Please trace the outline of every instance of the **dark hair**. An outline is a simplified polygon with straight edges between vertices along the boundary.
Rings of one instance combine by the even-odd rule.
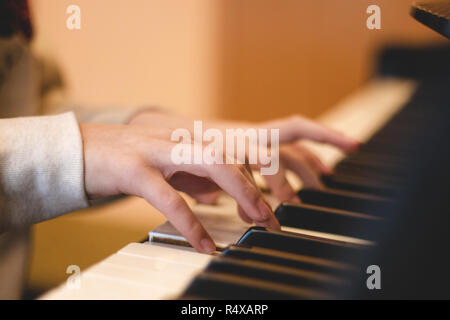
[[[27,0],[0,0],[0,37],[9,37],[20,32],[26,39],[30,40],[32,37],[32,25],[31,25],[29,9]]]

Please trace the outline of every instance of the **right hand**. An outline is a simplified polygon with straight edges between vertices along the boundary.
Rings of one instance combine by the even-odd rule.
[[[132,195],[144,198],[147,202],[163,213],[173,225],[191,244],[197,250],[208,254],[215,250],[215,245],[210,236],[184,200],[175,189],[187,192],[195,197],[205,197],[218,188],[222,189],[235,199],[239,206],[239,213],[244,220],[262,226],[279,228],[279,224],[270,208],[263,198],[247,168],[243,165],[218,164],[214,165],[203,164],[177,165],[171,161],[171,152],[176,143],[170,141],[170,130],[143,126],[110,125],[81,123],[80,128],[84,146],[85,174],[85,188],[90,199],[122,194]]]

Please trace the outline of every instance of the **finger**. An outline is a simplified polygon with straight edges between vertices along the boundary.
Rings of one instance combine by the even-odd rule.
[[[262,222],[255,221],[255,224],[262,226],[265,226],[275,228],[280,228],[279,222],[278,221],[274,215],[272,215],[272,217],[268,220],[270,221]],[[259,190],[250,167],[250,165],[246,164],[245,165],[245,170],[243,171],[246,176],[252,183],[257,190]],[[263,199],[263,200],[270,209],[270,205]]]
[[[284,167],[280,164],[279,170],[276,174],[272,175],[267,175],[263,176],[263,177],[272,193],[275,195],[278,200],[282,201],[287,201],[300,202],[300,201],[292,187],[289,183],[286,178],[286,173]]]
[[[259,188],[257,184],[256,183],[255,178],[253,175],[252,169],[251,169],[249,164],[246,162],[244,166],[245,170],[243,172],[247,178],[248,178],[255,188],[259,190]],[[246,222],[250,223],[254,222],[252,220],[245,212],[241,207],[242,206],[238,206],[238,212],[241,218]],[[267,202],[265,203],[268,205],[269,205]]]
[[[261,220],[254,219],[254,223],[259,226],[269,227],[274,228],[280,228],[279,223],[275,217],[274,214],[271,214],[270,218],[266,220],[261,221]],[[256,183],[249,165],[246,164],[244,167],[245,170],[242,170],[243,173],[252,184],[258,192],[260,191]],[[263,196],[261,196],[262,200],[269,209],[271,207],[270,206],[265,200]],[[248,214],[246,214],[244,210],[241,211],[248,216]]]
[[[291,152],[282,151],[282,157],[285,167],[291,170],[299,176],[303,183],[304,187],[308,187],[321,189],[323,186],[320,180],[318,175],[310,166],[303,156],[299,154],[295,154]]]
[[[272,217],[268,220],[270,221],[262,222],[255,221],[255,224],[262,226],[265,226],[274,228],[279,229],[280,227],[279,223],[275,216],[273,214]],[[250,165],[246,164],[245,163],[245,168],[244,173],[250,181],[251,181],[255,188],[259,190],[250,167]],[[270,209],[270,205],[263,199],[263,202],[264,200],[266,204]]]
[[[259,188],[254,178],[253,173],[251,169],[249,164],[246,162],[245,166],[244,164],[245,171],[243,171],[243,172],[247,178],[258,191],[259,189]]]
[[[215,165],[211,166],[206,166],[211,179],[232,197],[233,197],[249,217],[256,223],[269,226],[276,227],[278,224],[270,207],[264,200],[261,193],[254,185],[245,173],[246,169],[242,166],[234,165]]]
[[[269,175],[262,175],[262,176],[268,187],[276,197],[278,199],[281,201],[287,201],[287,200],[295,202],[300,201],[292,187],[287,180],[285,170],[283,164],[279,163],[278,165],[278,169],[275,174]],[[262,165],[260,161],[252,166],[254,170],[260,169],[264,166],[268,165]],[[271,151],[268,149],[266,149],[265,152],[270,155]]]
[[[215,251],[215,244],[210,236],[193,213],[185,201],[164,179],[162,175],[158,172],[147,169],[142,171],[137,185],[140,185],[140,193],[144,199],[158,210],[163,213],[172,224],[187,240],[197,251],[207,253]]]
[[[265,221],[263,222],[259,221],[255,221],[255,225],[258,226],[262,227],[266,227],[274,229],[281,229],[281,227],[279,221],[274,217],[269,221]]]
[[[278,126],[280,130],[280,142],[283,143],[291,142],[298,139],[307,139],[322,143],[330,144],[349,152],[354,151],[360,146],[360,142],[332,129],[328,128],[313,121],[299,116],[295,116],[286,121],[286,120],[273,123],[274,127]]]
[[[306,159],[312,168],[313,168],[320,174],[325,174],[329,175],[333,173],[333,169],[327,166],[311,151],[306,147],[302,145],[299,143],[295,143],[293,148],[304,155]]]
[[[238,213],[242,220],[249,224],[253,223],[253,221],[245,212],[238,204]]]
[[[246,159],[246,164],[244,165],[245,171],[243,171],[244,175],[246,176],[255,188],[259,190],[255,180],[251,169],[247,162],[248,162],[248,159]],[[238,213],[242,220],[248,223],[253,223],[253,221],[242,208],[239,204],[238,206]]]

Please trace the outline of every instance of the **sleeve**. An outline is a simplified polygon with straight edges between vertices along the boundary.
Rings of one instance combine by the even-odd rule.
[[[66,113],[62,115],[6,119],[0,119],[0,232],[21,227],[56,217],[62,214],[87,207],[88,203],[85,192],[84,181],[84,171],[82,139],[77,121],[73,113]]]

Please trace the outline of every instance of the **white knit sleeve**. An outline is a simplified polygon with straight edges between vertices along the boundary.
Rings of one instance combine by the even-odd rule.
[[[46,220],[68,212],[87,207],[88,205],[84,184],[83,146],[79,126],[73,113],[65,113],[60,115],[50,116],[0,119],[0,232]]]

